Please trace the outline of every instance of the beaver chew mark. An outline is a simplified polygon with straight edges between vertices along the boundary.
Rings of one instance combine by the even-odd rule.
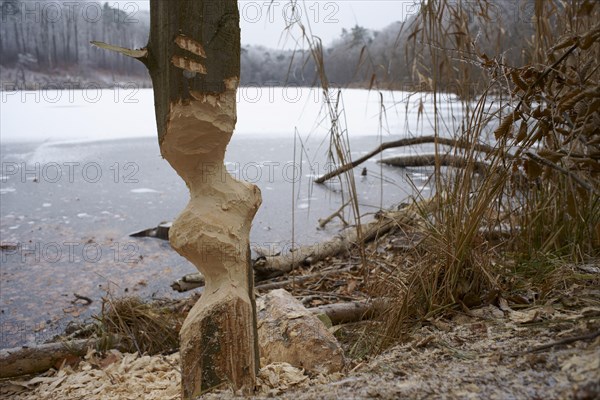
[[[203,58],[206,58],[206,54],[201,43],[196,41],[191,38],[184,35],[179,35],[175,38],[175,42],[181,49],[186,50]]]
[[[177,67],[186,71],[198,73],[203,74],[207,74],[206,68],[200,63],[181,56],[174,55],[171,60],[172,64]]]

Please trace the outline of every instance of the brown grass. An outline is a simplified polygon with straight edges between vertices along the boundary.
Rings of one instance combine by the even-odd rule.
[[[117,338],[122,346],[132,352],[137,352],[141,354],[167,354],[176,351],[179,347],[179,331],[186,314],[182,312],[178,312],[174,308],[175,301],[163,300],[156,302],[148,303],[137,297],[127,297],[116,299],[108,297],[103,299],[101,315],[94,317],[99,321],[97,335],[103,338]]]

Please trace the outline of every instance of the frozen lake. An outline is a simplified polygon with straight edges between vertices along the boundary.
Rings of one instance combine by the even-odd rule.
[[[171,281],[196,269],[172,251],[166,242],[149,238],[136,239],[128,237],[128,233],[173,219],[185,206],[189,196],[183,182],[161,157],[156,137],[152,91],[127,89],[90,91],[1,92],[0,153],[0,231],[2,243],[17,245],[1,251],[0,286],[0,347],[43,341],[61,330],[69,320],[86,317],[99,311],[100,299],[108,290],[117,295],[134,293],[146,298],[157,296],[178,297],[169,287]],[[312,244],[338,232],[342,226],[336,219],[323,230],[317,230],[318,219],[328,216],[343,203],[339,182],[316,186],[311,179],[327,171],[328,117],[323,111],[321,91],[304,88],[240,88],[238,100],[238,123],[226,156],[226,166],[232,175],[257,184],[262,191],[263,203],[255,218],[250,242],[263,248],[290,249],[293,236],[296,244]],[[353,159],[363,155],[381,142],[405,137],[433,134],[425,119],[417,120],[418,99],[407,102],[407,94],[400,92],[385,92],[382,103],[379,93],[362,90],[344,90],[342,107]],[[381,166],[372,160],[366,162],[367,176],[361,176],[362,166],[354,170],[362,215],[366,218],[381,208],[401,203],[412,191],[412,183],[427,194],[426,174],[418,170],[405,170]],[[88,307],[72,304],[74,292],[91,298],[95,301]],[[400,149],[386,151],[385,156],[428,150],[422,147],[414,150]]]

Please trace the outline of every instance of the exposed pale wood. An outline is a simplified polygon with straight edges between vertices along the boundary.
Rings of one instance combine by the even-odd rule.
[[[130,49],[112,45],[97,41],[91,41],[90,43],[98,47],[106,50],[113,51],[120,53],[126,56],[134,58],[144,62],[147,57],[148,53],[146,49]]]
[[[316,179],[315,183],[322,183],[347,171],[361,164],[376,155],[387,149],[429,143],[435,143],[460,148],[473,148],[475,151],[487,153],[492,153],[496,150],[489,145],[481,144],[472,144],[448,138],[438,137],[432,136],[427,136],[401,139],[396,141],[382,143],[381,145],[367,154],[328,173]]]
[[[346,363],[343,350],[335,337],[317,316],[305,307],[288,292],[282,289],[271,291],[257,299],[257,307],[259,318],[259,342],[261,350],[261,356],[267,364],[278,362],[286,362],[297,368],[301,368],[312,374],[328,374],[341,371]]]

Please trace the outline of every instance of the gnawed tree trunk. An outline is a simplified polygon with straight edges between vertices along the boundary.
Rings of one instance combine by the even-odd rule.
[[[151,20],[150,39],[146,49],[133,51],[104,46],[141,60],[148,67],[154,87],[155,107],[161,153],[188,185],[191,198],[186,208],[174,222],[168,234],[172,247],[196,266],[206,279],[205,293],[190,312],[180,332],[183,398],[192,398],[214,387],[227,383],[246,393],[253,391],[258,365],[258,353],[252,272],[250,268],[249,235],[252,220],[261,202],[260,192],[256,186],[235,180],[227,172],[223,163],[224,155],[236,122],[236,97],[240,68],[240,39],[239,14],[235,0],[206,1],[200,0],[151,0]]]

